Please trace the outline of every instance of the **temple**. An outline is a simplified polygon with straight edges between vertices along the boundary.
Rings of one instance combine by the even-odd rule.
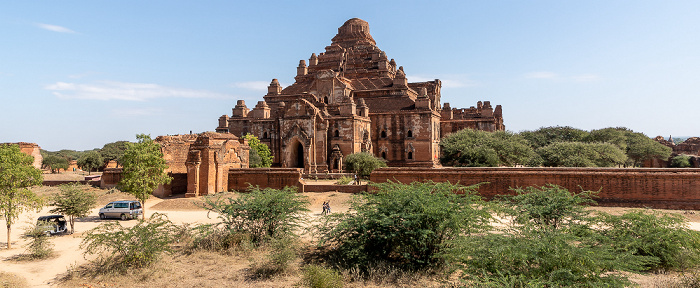
[[[376,42],[369,33],[368,22],[355,18],[345,22],[324,52],[318,54],[312,53],[308,61],[300,60],[294,82],[291,86],[282,87],[276,78],[269,85],[267,94],[250,110],[243,100],[239,100],[230,115],[221,115],[216,131],[241,137],[247,134],[253,134],[270,147],[274,158],[273,167],[302,168],[307,173],[342,172],[344,156],[365,151],[385,159],[389,166],[408,167],[439,167],[440,149],[439,145],[441,137],[464,128],[469,128],[490,131],[504,130],[501,106],[492,107],[489,101],[478,102],[476,107],[465,109],[452,109],[448,103],[441,104],[441,81],[437,79],[433,81],[409,83],[403,68],[376,46]]]

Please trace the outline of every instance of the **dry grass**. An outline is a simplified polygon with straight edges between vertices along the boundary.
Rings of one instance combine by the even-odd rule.
[[[19,288],[28,287],[28,283],[27,283],[26,279],[23,278],[14,274],[0,271],[0,287],[5,288]]]

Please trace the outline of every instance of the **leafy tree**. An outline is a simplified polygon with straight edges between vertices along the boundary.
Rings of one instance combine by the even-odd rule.
[[[77,161],[79,167],[84,170],[88,170],[89,175],[93,169],[97,169],[104,165],[104,160],[98,151],[89,151],[82,155]]]
[[[81,243],[80,247],[85,249],[84,254],[89,255],[99,254],[105,258],[99,258],[102,262],[104,268],[108,270],[113,269],[126,272],[128,268],[141,268],[153,263],[164,253],[173,252],[170,244],[174,242],[176,227],[164,214],[155,213],[147,220],[139,220],[138,224],[130,228],[124,227],[117,221],[110,221],[102,224],[86,232],[86,236]]]
[[[66,184],[58,186],[62,193],[53,195],[50,206],[57,206],[49,211],[52,213],[57,213],[68,216],[71,229],[71,234],[74,233],[74,227],[75,219],[85,217],[89,214],[91,209],[96,205],[96,198],[94,194],[86,191],[76,184]]]
[[[271,188],[261,189],[257,187],[251,187],[251,192],[238,194],[236,198],[205,198],[205,208],[212,212],[217,213],[222,221],[223,229],[231,234],[240,233],[249,233],[254,243],[263,242],[271,238],[278,238],[293,235],[293,231],[299,227],[305,218],[305,212],[309,211],[306,207],[309,203],[307,197],[296,193],[296,187],[286,187],[280,190]]]
[[[316,227],[320,237],[320,244],[332,246],[335,252],[332,259],[335,264],[346,268],[357,267],[365,271],[370,267],[382,262],[389,263],[408,270],[439,266],[445,261],[443,252],[458,238],[483,231],[488,227],[491,217],[488,211],[482,209],[483,203],[481,198],[476,192],[477,186],[464,186],[447,182],[435,183],[431,182],[406,184],[388,182],[374,185],[376,193],[361,194],[351,205],[351,212],[343,213],[335,213],[325,218],[325,222]]]
[[[543,166],[554,167],[610,167],[624,164],[627,159],[625,153],[616,146],[609,143],[595,143],[573,142],[557,142],[537,149],[536,153],[541,157]]]
[[[627,134],[627,144],[628,150],[626,151],[628,156],[632,161],[632,166],[641,166],[646,160],[659,159],[665,160],[669,158],[672,152],[672,149],[648,137],[642,133],[632,132]]]
[[[524,131],[518,134],[528,140],[532,147],[535,149],[559,142],[583,142],[588,136],[589,132],[568,126],[557,126],[553,127],[543,127],[534,131]]]
[[[529,164],[535,155],[534,151],[530,148],[528,143],[523,137],[508,131],[489,132],[469,129],[464,129],[447,136],[441,140],[442,154],[441,161],[443,165],[462,167],[484,167],[511,166]]]
[[[62,169],[67,170],[69,167],[69,163],[67,159],[59,156],[53,155],[48,155],[44,157],[43,158],[42,163],[42,167],[45,168],[49,168],[51,171],[51,173],[55,173],[59,170]]]
[[[106,144],[100,149],[100,153],[106,163],[108,161],[114,160],[118,162],[128,147],[128,141],[118,141]]]
[[[248,140],[248,144],[251,148],[250,152],[249,161],[249,167],[253,168],[264,167],[271,167],[273,159],[273,157],[269,148],[266,144],[260,142],[258,138],[251,134],[247,134],[244,138]]]
[[[671,160],[670,166],[672,167],[679,168],[687,168],[692,166],[690,160],[690,156],[686,155],[678,155],[674,157]]]
[[[122,157],[123,172],[122,179],[119,184],[123,191],[133,195],[143,204],[142,207],[145,207],[145,201],[149,198],[157,187],[162,184],[168,184],[173,179],[166,174],[165,169],[168,167],[163,157],[160,145],[152,140],[149,135],[141,134],[136,135],[137,143],[129,143],[127,149]],[[142,208],[143,212],[142,219],[145,219],[145,208]]]
[[[346,171],[351,171],[359,176],[358,181],[358,185],[362,178],[368,178],[372,171],[378,168],[387,166],[385,160],[374,156],[373,154],[366,152],[362,152],[349,155],[343,160]]]
[[[19,145],[0,145],[0,211],[2,218],[6,220],[7,234],[7,248],[11,250],[11,226],[18,218],[22,212],[33,209],[39,209],[42,205],[42,200],[33,192],[28,187],[41,184],[43,179],[41,170],[35,168],[33,165],[34,158],[21,152]]]
[[[586,136],[585,142],[592,143],[608,143],[612,144],[616,146],[620,149],[625,152],[627,151],[627,135],[632,131],[624,127],[611,127],[595,130],[591,130],[587,137]]]

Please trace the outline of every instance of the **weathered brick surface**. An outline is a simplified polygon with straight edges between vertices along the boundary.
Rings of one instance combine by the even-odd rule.
[[[122,177],[122,173],[123,169],[121,168],[106,168],[103,172],[100,181],[100,187],[104,189],[108,189],[116,187],[119,181],[121,181]]]
[[[304,192],[330,192],[334,191],[342,193],[351,193],[355,194],[365,192],[367,191],[368,187],[367,185],[304,185]]]
[[[238,191],[246,191],[250,185],[257,186],[261,188],[269,188],[280,189],[289,186],[297,187],[299,192],[303,192],[304,186],[301,180],[302,170],[295,168],[249,168],[245,169],[232,169],[228,171],[228,186],[229,190]]]
[[[634,206],[646,206],[659,208],[700,209],[700,169],[646,169],[558,168],[444,168],[434,169],[412,168],[381,168],[374,171],[371,175],[371,182],[384,182],[389,180],[407,183],[415,181],[426,181],[430,180],[438,182],[446,181],[468,185],[489,182],[480,186],[479,193],[489,199],[495,195],[510,193],[510,188],[556,184],[572,191],[591,190],[600,191],[598,202],[607,205]]]

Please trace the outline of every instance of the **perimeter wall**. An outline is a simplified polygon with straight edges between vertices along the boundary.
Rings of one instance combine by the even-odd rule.
[[[561,186],[573,192],[578,192],[582,189],[600,191],[597,201],[600,205],[635,207],[647,207],[671,209],[700,209],[700,169],[656,169],[636,168],[630,169],[608,168],[456,168],[452,167],[440,168],[392,168],[375,169],[369,178],[373,182],[384,182],[389,180],[407,183],[418,181],[427,181],[459,183],[465,185],[483,183],[478,190],[483,197],[491,199],[494,195],[511,193],[510,188],[553,184]]]

